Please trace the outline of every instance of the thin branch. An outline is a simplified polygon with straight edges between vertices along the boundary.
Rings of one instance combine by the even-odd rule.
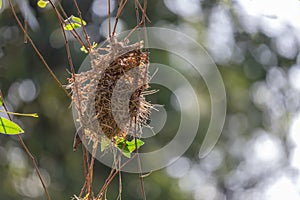
[[[148,23],[151,23],[151,21],[148,17],[146,13],[147,4],[147,0],[144,0],[144,7],[142,7],[139,1],[140,0],[136,0],[135,2],[142,12],[142,19],[141,21],[145,22],[147,20]]]
[[[48,200],[51,200],[49,193],[42,177],[39,170],[34,157],[24,142],[21,136],[19,135],[17,135],[19,141],[21,145],[25,151],[26,153],[29,157],[33,165],[38,176],[44,190],[46,196]],[[8,112],[8,110],[6,106],[4,100],[3,103],[4,110]],[[11,122],[12,120],[12,119],[9,113],[7,114]],[[2,98],[3,99],[2,91],[0,89],[0,95]],[[10,0],[9,0],[9,4],[10,2]]]
[[[122,175],[120,170],[119,175],[119,190],[118,199],[121,200],[122,198],[122,193],[123,189],[122,182]]]
[[[26,17],[27,19],[27,15],[24,19],[24,28],[27,33],[28,31],[28,23]],[[24,36],[24,42],[23,40],[24,44],[28,43],[27,38],[25,33]]]
[[[74,3],[78,14],[81,20],[82,25],[83,24],[83,20],[80,9],[79,8],[76,0],[73,0]],[[91,48],[92,46],[90,42],[89,37],[86,30],[85,26],[83,26],[83,29],[86,41],[87,41],[89,47]],[[90,51],[90,49],[86,49],[89,51]]]
[[[137,30],[139,30],[140,26],[141,22],[140,24],[139,17],[140,19],[139,15],[138,6],[137,4],[139,3],[138,0],[135,0],[135,10],[136,16],[137,26]],[[140,35],[138,33],[137,38],[138,36],[138,41],[141,41]]]
[[[64,29],[63,24],[61,20],[62,18],[59,12],[52,1],[53,0],[49,0],[49,2],[54,10],[57,16],[60,21],[60,26],[63,33],[63,35],[65,42],[65,46],[67,54],[68,60],[72,74],[73,84],[74,82],[75,86],[76,93],[78,93],[79,90],[77,85],[76,82],[75,70],[73,65],[72,56],[71,58],[71,53],[67,37]],[[78,108],[78,113],[79,111],[80,117],[82,115],[81,108]],[[62,11],[63,9],[60,3],[59,4],[59,5]],[[80,101],[79,97],[77,94],[78,101]],[[64,10],[63,13],[65,14]],[[73,98],[71,97],[70,97],[71,99]],[[75,33],[77,33],[76,31]]]
[[[93,172],[94,162],[96,154],[98,143],[97,143],[93,145],[95,146],[94,147],[93,149],[91,161],[88,173],[88,177],[87,178],[89,182],[87,190],[88,190],[89,198],[91,200],[93,200],[92,189],[93,176]]]
[[[85,47],[85,49],[89,50],[89,49],[84,42],[78,33],[75,29],[71,30],[70,32],[75,39],[83,46]],[[72,23],[71,22],[68,15],[66,13],[61,5],[61,4],[58,0],[57,2],[58,6],[61,11],[68,22],[68,23]],[[52,6],[54,10],[56,10],[57,15],[61,16],[59,17],[58,17],[60,21],[60,22],[63,26],[65,24],[65,20],[60,14],[56,8],[56,6],[55,8],[53,3],[52,5],[54,6]],[[85,30],[85,27],[83,26],[83,30]],[[90,44],[89,41],[88,43]],[[83,22],[81,23],[83,24]],[[64,29],[63,30],[64,32]]]
[[[136,149],[137,161],[139,173],[139,177],[141,186],[141,190],[143,198],[143,200],[146,200],[146,196],[144,184],[142,173],[141,162],[138,149],[137,140],[138,137],[137,132],[137,120],[135,116],[134,121],[135,119],[134,127],[135,125],[135,131],[134,129],[135,133],[134,132],[135,136],[135,145]]]
[[[99,192],[97,196],[96,200],[102,200],[104,194],[110,184],[114,178],[121,170],[124,166],[125,166],[135,158],[137,154],[136,154],[129,159],[117,169],[112,169],[111,172],[111,176],[109,176],[109,177],[106,181],[104,185]]]
[[[122,12],[128,0],[125,0],[124,4],[123,2],[122,4],[123,0],[121,0],[119,4],[119,5],[115,21],[113,30],[112,35],[113,36],[115,35],[116,31],[116,29],[118,22],[119,19],[121,14],[122,14]]]
[[[110,39],[111,37],[111,15],[110,17],[111,13],[110,15],[111,9],[111,7],[110,0],[108,0],[108,27],[109,31],[108,29],[109,34],[108,35]]]
[[[60,18],[60,24],[63,34],[64,39],[65,41],[65,45],[67,53],[67,55],[71,71],[74,76],[75,72],[73,64],[70,50],[67,37],[66,36],[63,25],[61,22],[61,16],[57,9],[53,3],[52,0],[49,0],[49,4],[50,3],[58,18],[59,20]]]
[[[25,29],[22,24],[16,13],[14,8],[11,2],[11,0],[8,0],[8,2],[14,17],[16,20],[19,26],[23,32],[27,39],[30,43],[32,46],[34,50],[38,55],[40,59],[43,63],[46,68],[54,79],[58,84],[60,88],[62,88],[68,97],[71,98],[70,94],[68,92],[63,86],[49,66],[40,52],[37,48],[33,41],[30,37]]]

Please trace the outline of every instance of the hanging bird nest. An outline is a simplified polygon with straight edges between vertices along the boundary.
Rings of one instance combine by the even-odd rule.
[[[100,48],[92,49],[90,53],[91,59],[91,68],[87,71],[76,74],[69,78],[69,83],[68,87],[72,92],[72,101],[77,111],[77,117],[76,121],[79,125],[82,133],[84,137],[95,142],[100,142],[102,137],[105,136],[111,140],[116,137],[124,137],[130,134],[135,134],[136,127],[141,127],[146,124],[150,114],[151,104],[145,100],[145,96],[149,78],[148,73],[149,60],[148,59],[148,54],[142,51],[143,42],[139,42],[128,46],[125,42],[119,42],[114,39],[110,39],[109,44],[106,48]]]

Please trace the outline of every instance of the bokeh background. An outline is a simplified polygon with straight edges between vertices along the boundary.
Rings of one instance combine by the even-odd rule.
[[[227,95],[227,117],[222,134],[216,146],[208,156],[202,159],[199,158],[199,149],[210,118],[209,95],[203,80],[194,80],[191,72],[183,69],[183,74],[196,84],[201,114],[199,133],[189,150],[173,164],[164,169],[153,172],[144,179],[146,189],[147,199],[202,200],[277,200],[285,198],[292,200],[300,200],[300,56],[299,52],[300,36],[300,2],[296,0],[225,0],[221,1],[209,0],[150,0],[148,4],[147,14],[151,20],[150,26],[168,27],[183,32],[203,44],[216,63],[224,81]],[[72,152],[73,135],[76,131],[74,125],[69,100],[47,71],[30,45],[23,42],[24,37],[17,25],[5,0],[4,5],[0,12],[0,87],[4,94],[6,104],[10,111],[26,113],[38,112],[39,119],[19,117],[13,118],[27,131],[22,137],[35,157],[53,199],[69,199],[74,194],[78,194],[84,182],[81,151]],[[45,199],[42,188],[29,159],[14,136],[0,135],[0,199],[18,200]],[[38,9],[35,1],[15,0],[14,5],[20,17],[26,15],[29,23],[29,32],[48,64],[63,83],[67,83],[69,67],[60,28],[54,13],[51,9]],[[146,141],[149,149],[154,149],[170,140],[178,127],[176,122],[180,116],[174,95],[164,87],[152,85],[161,91],[149,97],[152,102],[164,105],[168,115],[165,127],[153,138]],[[103,41],[107,35],[107,0],[77,0],[83,16],[87,23],[87,29],[92,41],[99,42]],[[140,185],[138,175],[122,173],[124,199],[141,199]],[[136,21],[133,1],[129,1],[120,19],[118,31],[134,28]],[[110,169],[98,162],[95,164],[94,191],[99,191]],[[182,71],[182,66],[171,57],[161,52],[150,52],[155,62],[165,63]],[[70,43],[74,65],[78,69],[86,55],[80,51],[80,45],[71,38]],[[116,199],[118,195],[118,179],[108,189],[108,199]],[[77,15],[72,1],[60,1],[68,14]],[[116,14],[116,1],[112,0],[112,15]]]

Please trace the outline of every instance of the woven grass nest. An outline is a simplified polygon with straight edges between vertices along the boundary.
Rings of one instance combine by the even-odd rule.
[[[151,104],[145,100],[145,95],[150,91],[147,91],[149,78],[148,71],[149,61],[148,54],[142,51],[143,42],[138,42],[129,46],[124,42],[120,42],[111,39],[107,48],[98,48],[94,49],[90,52],[91,62],[91,68],[87,71],[76,74],[69,78],[69,83],[68,88],[70,88],[72,93],[72,101],[77,111],[77,117],[76,121],[79,125],[82,133],[84,137],[95,142],[100,142],[102,137],[105,136],[111,140],[116,137],[124,137],[130,134],[135,134],[136,129],[145,125],[150,115]]]

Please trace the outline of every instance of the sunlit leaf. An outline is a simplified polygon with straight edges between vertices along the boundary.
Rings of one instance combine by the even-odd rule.
[[[75,28],[80,28],[81,26],[81,24],[76,23],[72,23],[72,26]]]
[[[48,1],[40,0],[37,2],[37,5],[41,8],[45,8],[48,3]]]
[[[66,24],[64,27],[64,29],[69,31],[74,29],[75,28],[80,28],[81,26],[81,24],[75,23],[69,23],[71,24]]]
[[[127,147],[123,145],[125,145],[125,142],[123,138],[119,139],[117,139],[116,144],[117,147],[121,149],[125,149]]]
[[[0,98],[0,108],[3,104],[3,100],[1,95]],[[2,0],[0,0],[0,1],[1,1]]]
[[[124,139],[123,139],[119,141],[118,141],[116,145],[121,151],[123,155],[127,157],[128,158],[132,157],[131,156],[131,153],[130,153],[128,148],[127,147],[126,142],[125,144]]]
[[[130,153],[131,153],[137,149],[139,149],[139,147],[141,147],[144,143],[142,140],[138,139],[134,139],[130,141],[126,141],[127,147]]]
[[[92,48],[96,48],[98,44],[98,43],[93,42],[92,47]]]
[[[89,53],[88,52],[85,47],[86,46],[83,46],[79,49],[83,52],[85,53]]]
[[[76,22],[80,24],[83,24],[85,27],[86,23],[84,20],[80,21],[82,20],[78,17],[76,17],[72,15],[71,17],[71,21],[72,19],[75,23]]]
[[[138,139],[134,139],[130,141],[126,141],[122,138],[118,140],[117,141],[116,146],[121,150],[123,155],[129,158],[131,157],[131,153],[143,145],[145,143],[142,140]]]
[[[0,118],[0,133],[5,134],[12,135],[24,133],[24,130],[17,125],[17,124],[5,118],[1,117]]]
[[[111,142],[110,141],[108,138],[103,137],[102,139],[101,137],[101,152],[103,152],[106,148],[107,147],[108,147]]]
[[[82,46],[80,49],[80,51],[85,52],[83,53],[88,53],[88,50],[84,47],[86,46]],[[93,43],[91,47],[91,49],[92,49],[96,48],[98,44],[94,42]]]
[[[0,0],[0,9],[1,9],[3,4],[2,0]]]
[[[72,15],[72,16],[65,20],[66,25],[64,25],[64,29],[70,31],[74,29],[79,28],[83,25],[85,26],[86,24],[87,23],[83,20],[82,20],[79,18]]]

